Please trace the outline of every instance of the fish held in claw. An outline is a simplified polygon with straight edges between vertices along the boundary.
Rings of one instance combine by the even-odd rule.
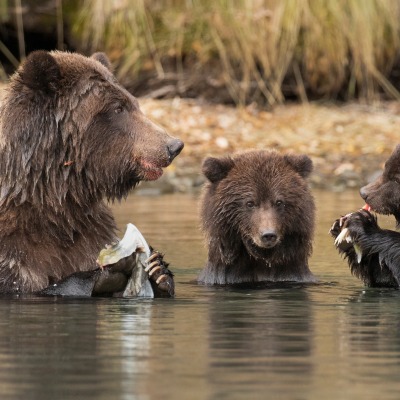
[[[117,243],[102,249],[98,257],[97,262],[101,269],[102,268],[115,264],[124,258],[130,257],[135,253],[134,259],[136,264],[133,269],[132,274],[124,291],[122,297],[143,297],[154,298],[154,292],[148,279],[147,264],[147,260],[150,256],[151,252],[149,246],[143,236],[134,224],[128,224],[124,237]]]

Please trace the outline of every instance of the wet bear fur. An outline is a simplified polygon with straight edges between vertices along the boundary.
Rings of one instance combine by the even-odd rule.
[[[400,287],[400,232],[380,228],[377,222],[377,216],[366,210],[361,210],[344,217],[340,227],[340,219],[335,221],[330,233],[336,238],[343,227],[348,228],[350,236],[359,247],[363,256],[359,262],[353,245],[342,244],[338,249],[347,259],[352,273],[370,287]],[[360,189],[360,195],[375,213],[394,216],[398,227],[400,223],[400,146],[399,144],[385,164],[383,173],[374,181]]]
[[[202,226],[208,248],[208,262],[198,278],[198,282],[206,284],[233,284],[246,282],[279,281],[314,282],[315,278],[309,269],[308,260],[311,254],[314,225],[315,204],[306,180],[312,170],[312,160],[305,155],[281,154],[274,151],[247,151],[230,157],[205,159],[202,170],[208,181],[204,187],[201,203],[201,214]]]
[[[105,205],[105,200],[121,199],[142,180],[153,180],[158,178],[183,146],[182,142],[169,136],[165,131],[146,118],[140,110],[138,101],[119,84],[110,70],[107,57],[99,52],[89,58],[74,53],[37,51],[30,54],[11,79],[1,104],[0,115],[0,293],[24,293],[37,291],[78,271],[87,271],[96,268],[96,259],[100,250],[106,245],[116,240],[116,225],[110,209]]]

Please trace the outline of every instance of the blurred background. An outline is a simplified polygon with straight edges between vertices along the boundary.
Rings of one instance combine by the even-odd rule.
[[[139,94],[152,93],[153,97],[169,97],[173,96],[194,97],[203,96],[209,100],[227,103],[246,104],[250,102],[272,105],[288,100],[327,99],[350,100],[355,98],[371,101],[381,98],[399,99],[400,2],[396,0],[173,0],[0,0],[1,29],[0,33],[2,66],[7,75],[31,51],[38,48],[68,50],[90,53],[98,50],[105,51],[113,62],[117,75],[123,83]]]
[[[379,170],[397,142],[398,106],[400,83],[400,1],[394,0],[113,0],[0,0],[0,79],[5,81],[30,51],[38,49],[76,51],[88,55],[96,51],[104,51],[112,62],[114,71],[121,83],[142,100],[142,106],[149,115],[185,141],[187,145],[176,165],[185,168],[186,178],[172,184],[172,190],[185,191],[196,185],[195,174],[204,155],[210,153],[218,155],[251,147],[271,147],[309,153],[313,158],[317,171],[312,180],[313,186],[339,189],[361,185]]]

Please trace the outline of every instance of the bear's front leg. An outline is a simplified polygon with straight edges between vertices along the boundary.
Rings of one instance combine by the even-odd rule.
[[[340,252],[344,253],[348,256],[352,255],[354,251],[354,244],[359,245],[363,243],[363,250],[369,253],[370,251],[367,238],[370,238],[381,230],[378,225],[376,217],[372,215],[369,211],[361,210],[360,211],[349,214],[335,221],[330,229],[330,233],[335,239],[335,243]]]
[[[400,233],[388,230],[383,230],[378,226],[376,217],[366,210],[362,210],[347,215],[335,221],[330,231],[331,235],[336,238],[335,243],[339,251],[344,254],[348,261],[352,273],[356,276],[363,280],[365,284],[369,286],[390,287],[395,287],[399,286],[400,278],[400,253],[396,253],[395,249],[400,250]]]
[[[330,230],[330,234],[335,238],[335,245],[341,254],[343,254],[347,260],[352,273],[364,281],[367,286],[371,284],[370,270],[374,270],[374,266],[380,268],[378,257],[371,257],[372,252],[366,246],[361,248],[359,242],[362,238],[365,246],[365,239],[371,236],[372,232],[379,230],[375,217],[367,211],[361,209],[361,211],[348,214],[335,221]]]
[[[365,280],[361,273],[363,270],[358,261],[358,258],[352,243],[352,239],[348,240],[340,240],[339,236],[344,228],[344,223],[347,217],[348,216],[344,216],[339,219],[335,220],[329,232],[335,240],[335,245],[338,250],[340,254],[344,255],[344,258],[347,259],[351,272],[358,277],[368,284]]]
[[[147,266],[145,270],[148,272],[150,282],[155,295],[155,297],[170,297],[174,296],[174,283],[173,274],[168,268],[169,264],[165,262],[162,254],[150,247],[151,253],[150,257],[146,260]]]
[[[367,210],[361,209],[363,210],[349,214],[346,218],[344,222],[344,228],[348,229],[351,237],[355,240],[361,240],[367,236],[370,236],[380,231],[381,231],[377,223],[377,218]]]

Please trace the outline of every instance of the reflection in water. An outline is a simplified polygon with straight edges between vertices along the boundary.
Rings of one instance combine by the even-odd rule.
[[[328,233],[332,221],[340,215],[360,207],[362,203],[357,193],[322,193],[316,195],[318,213],[314,252],[309,266],[321,282],[316,285],[295,284],[224,287],[217,288],[191,284],[207,258],[199,228],[196,196],[180,195],[156,197],[131,196],[125,204],[114,206],[120,229],[124,232],[127,221],[135,223],[150,243],[164,252],[175,273],[177,295],[175,299],[75,299],[22,297],[3,297],[0,301],[0,399],[175,399],[356,399],[397,399],[399,391],[400,341],[400,290],[364,288],[361,282],[350,275],[347,265],[337,254]]]
[[[382,355],[385,355],[385,371],[381,371],[377,370],[375,377],[368,377],[368,379],[376,379],[382,374],[399,378],[400,352],[400,313],[399,309],[400,295],[397,290],[385,289],[378,290],[368,290],[359,292],[349,297],[349,306],[344,310],[347,312],[340,316],[341,326],[346,328],[340,333],[346,340],[343,341],[342,352],[346,351],[354,367],[365,371],[369,367],[373,366],[378,367]],[[368,363],[360,365],[357,361],[357,356],[362,355],[368,359]]]
[[[269,396],[278,395],[283,381],[298,388],[308,382],[312,371],[311,355],[314,336],[312,308],[307,292],[301,288],[292,290],[288,284],[284,290],[278,289],[232,293],[222,292],[210,308],[210,335],[209,354],[211,361],[210,380],[217,386],[215,392],[220,399],[223,394],[235,393],[236,398],[252,398],[264,388],[268,390]]]
[[[105,399],[113,398],[113,394],[120,391],[121,380],[125,382],[125,388],[132,392],[138,389],[136,378],[144,371],[148,370],[146,358],[149,351],[151,308],[139,303],[133,306],[123,302],[112,304],[108,301],[96,300],[70,300],[52,301],[30,297],[22,299],[2,299],[0,313],[1,328],[0,333],[0,347],[1,361],[0,366],[1,398],[26,399],[88,398]]]

